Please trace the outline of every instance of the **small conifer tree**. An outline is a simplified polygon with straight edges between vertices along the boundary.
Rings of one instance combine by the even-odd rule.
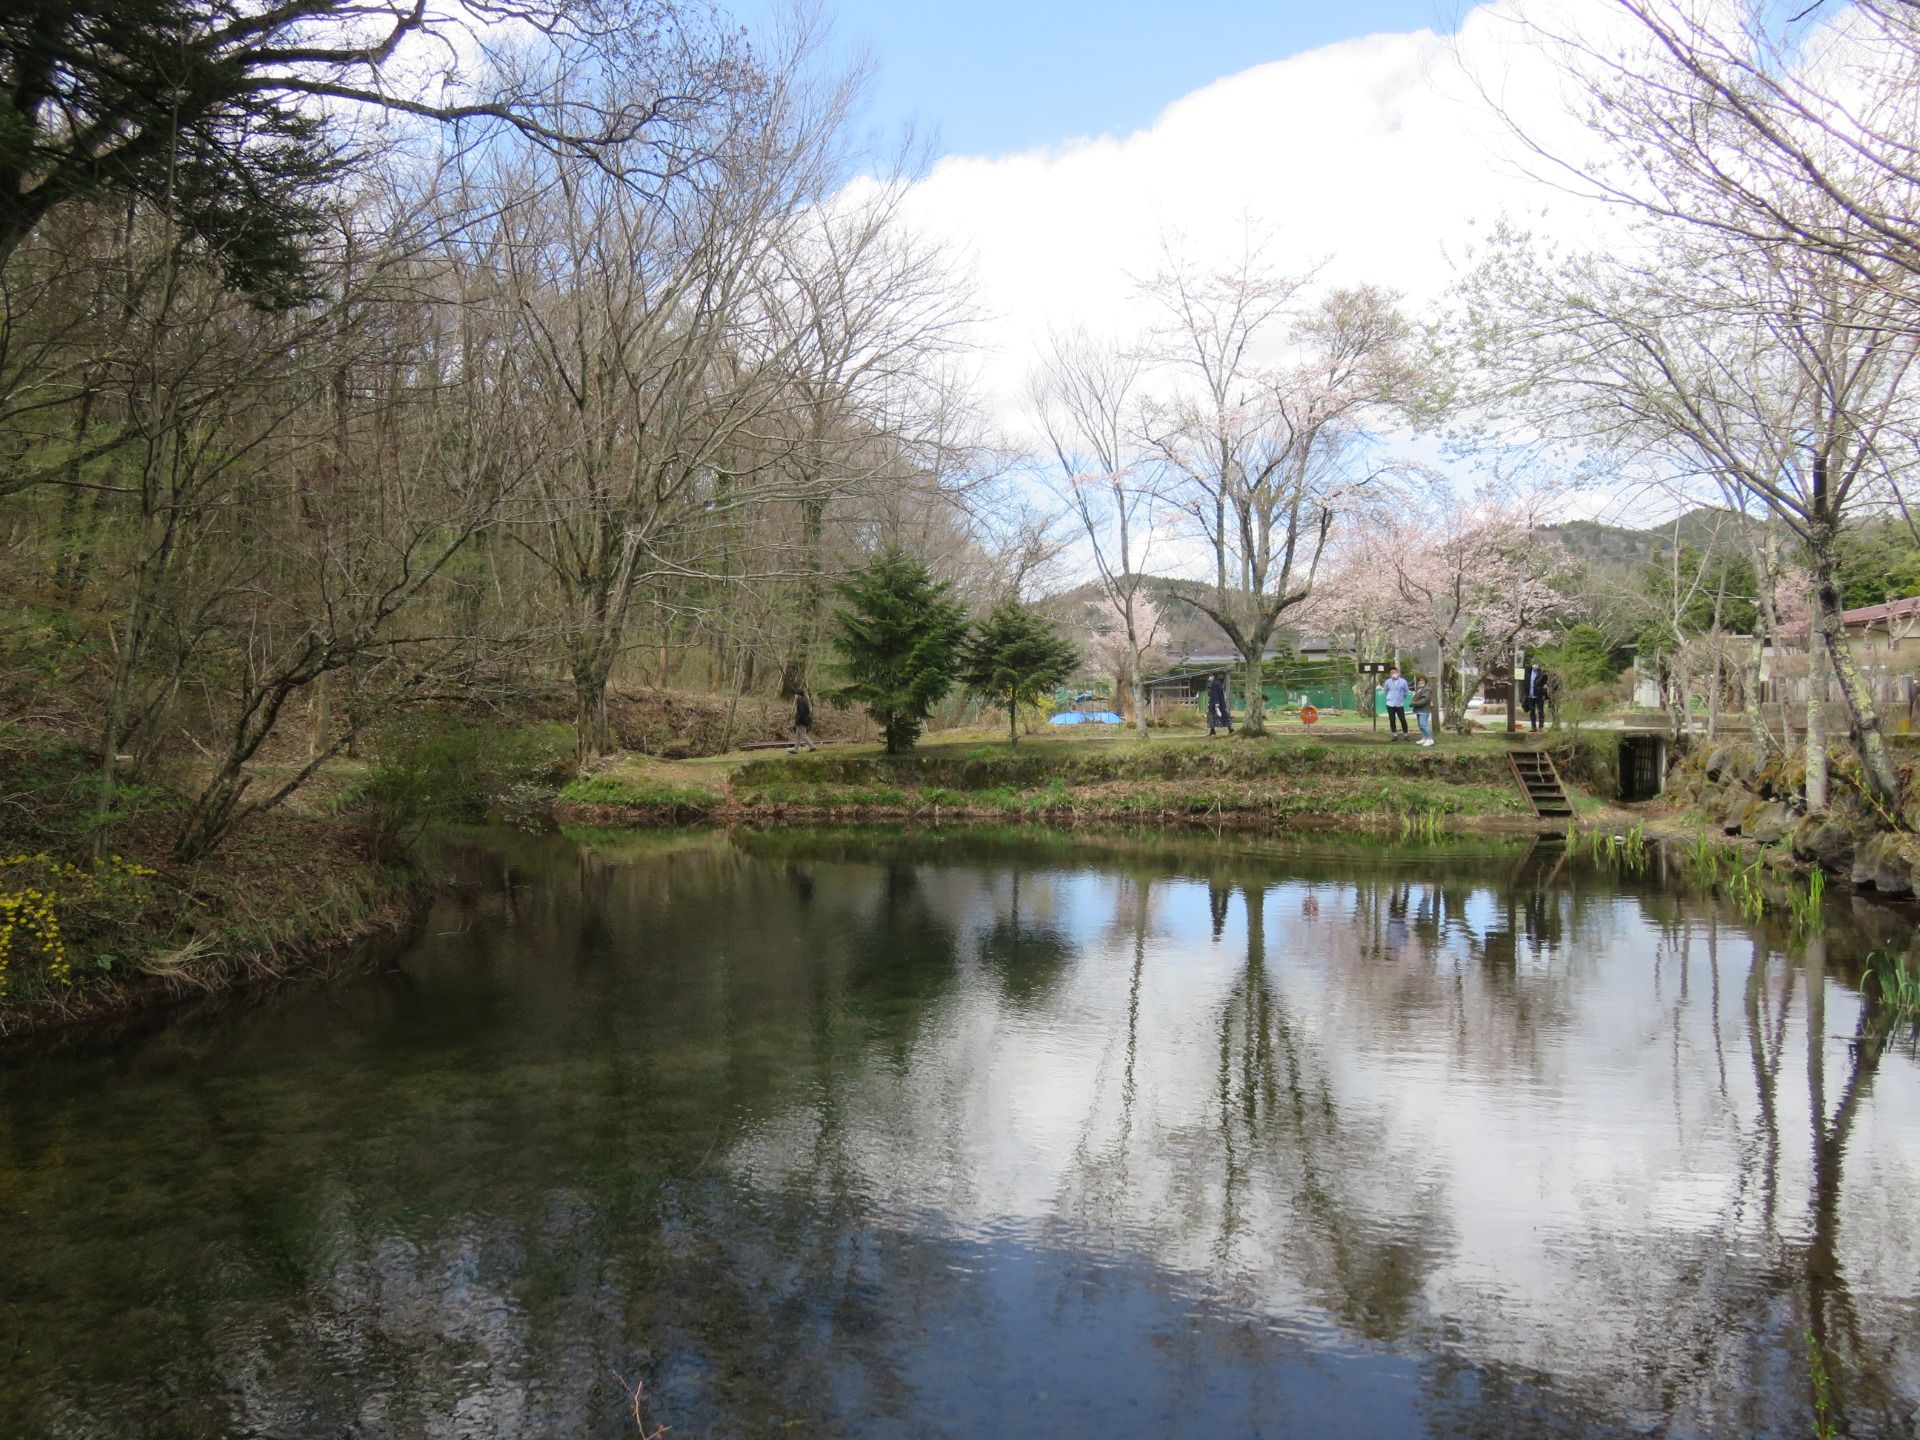
[[[847,605],[836,613],[832,643],[841,661],[848,682],[827,695],[835,704],[862,704],[883,730],[887,754],[903,754],[912,749],[931,710],[953,684],[967,624],[963,607],[948,598],[948,586],[934,580],[924,564],[896,548],[888,551],[834,587]]]
[[[1010,744],[1017,746],[1017,710],[1022,702],[1033,703],[1064,681],[1078,662],[1077,652],[1044,617],[1013,601],[998,606],[971,634],[961,656],[961,679],[971,692],[1008,708]]]

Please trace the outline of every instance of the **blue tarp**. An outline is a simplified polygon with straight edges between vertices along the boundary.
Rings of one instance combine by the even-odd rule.
[[[1076,725],[1084,723],[1119,725],[1124,723],[1121,716],[1111,711],[1069,711],[1052,716],[1049,723],[1056,725]]]

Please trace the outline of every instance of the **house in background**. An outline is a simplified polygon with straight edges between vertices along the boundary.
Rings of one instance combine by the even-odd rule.
[[[1842,615],[1850,647],[1858,663],[1870,670],[1897,675],[1920,671],[1920,597],[1910,597],[1848,610]],[[1780,649],[1786,653],[1804,655],[1807,649],[1809,621],[1800,621],[1780,627]],[[1762,679],[1773,679],[1771,646],[1762,656]]]

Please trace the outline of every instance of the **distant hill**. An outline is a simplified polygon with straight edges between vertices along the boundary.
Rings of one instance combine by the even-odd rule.
[[[1677,531],[1682,543],[1704,549],[1716,542],[1731,543],[1737,538],[1737,525],[1754,522],[1729,511],[1704,506],[1656,526],[1640,529],[1583,520],[1542,527],[1544,532],[1557,538],[1575,559],[1599,570],[1635,569],[1666,553]]]
[[[1576,561],[1600,575],[1635,570],[1667,553],[1677,528],[1682,543],[1706,549],[1714,543],[1731,544],[1735,538],[1734,526],[1747,522],[1733,512],[1704,506],[1656,526],[1640,529],[1587,520],[1571,521],[1540,528],[1561,542]],[[1222,631],[1200,611],[1175,598],[1177,590],[1204,586],[1204,582],[1146,575],[1142,587],[1160,608],[1159,649],[1169,657],[1230,652],[1233,647]],[[1105,614],[1104,591],[1095,580],[1045,598],[1041,605],[1059,621],[1074,641],[1084,648]],[[1297,643],[1297,632],[1283,630],[1274,637],[1277,644]]]
[[[1231,643],[1212,621],[1191,606],[1174,598],[1176,589],[1192,587],[1195,582],[1155,576],[1143,576],[1143,592],[1159,609],[1158,648],[1170,656],[1198,653],[1218,653],[1231,650]],[[1067,627],[1070,637],[1082,643],[1100,622],[1105,612],[1104,590],[1096,580],[1046,598],[1042,606]]]

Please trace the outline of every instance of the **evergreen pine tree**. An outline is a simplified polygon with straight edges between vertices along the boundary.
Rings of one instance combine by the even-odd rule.
[[[967,625],[963,607],[948,598],[948,585],[934,581],[925,565],[896,548],[888,551],[834,587],[847,606],[836,613],[833,643],[849,681],[827,697],[839,704],[862,704],[883,730],[887,754],[904,754],[912,748],[932,707],[951,689]]]
[[[968,639],[961,658],[961,679],[971,692],[1008,708],[1010,745],[1017,745],[1017,710],[1022,701],[1033,703],[1064,681],[1079,660],[1074,647],[1057,632],[1050,622],[1015,601],[998,606]]]

